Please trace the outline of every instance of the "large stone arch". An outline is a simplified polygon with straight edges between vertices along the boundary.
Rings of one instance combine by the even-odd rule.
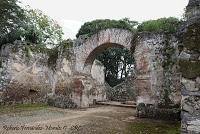
[[[75,47],[74,46],[74,50],[76,57],[76,71],[80,72],[89,73],[90,73],[92,65],[93,62],[96,56],[97,55],[101,53],[106,49],[112,47],[122,47],[126,48],[130,50],[131,48],[133,39],[135,35],[130,31],[122,29],[118,29],[114,28],[113,29],[109,29],[103,30],[91,36],[91,37],[84,41],[77,41]]]
[[[163,62],[164,58],[163,54],[163,50],[167,44],[166,45],[167,36],[163,33],[164,34],[158,33],[138,33],[137,35],[127,30],[119,29],[107,29],[101,31],[87,39],[80,42],[80,37],[74,47],[75,57],[76,55],[76,61],[75,70],[80,73],[90,74],[91,68],[94,60],[96,56],[106,49],[110,47],[123,47],[133,51],[133,55],[135,60],[135,77],[132,79],[134,83],[135,88],[138,92],[137,102],[152,103],[157,103],[163,91],[163,87],[165,79],[164,74]]]

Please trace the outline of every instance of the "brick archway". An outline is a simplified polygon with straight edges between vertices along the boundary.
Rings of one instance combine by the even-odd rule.
[[[114,29],[109,29],[103,30],[93,35],[85,41],[84,42],[78,41],[76,43],[74,50],[76,57],[76,71],[80,72],[89,73],[90,73],[93,62],[97,55],[101,53],[108,48],[115,47],[117,47],[126,48],[130,50],[132,45],[132,41],[135,35],[131,32],[127,30],[112,28]]]
[[[140,33],[137,35],[127,30],[119,29],[107,29],[99,32],[93,35],[87,39],[82,41],[78,39],[74,46],[74,50],[76,61],[75,68],[76,72],[87,74],[91,74],[91,69],[93,62],[97,55],[104,51],[106,49],[112,47],[119,47],[126,48],[129,50],[134,51],[133,54],[135,61],[135,68],[136,74],[133,80],[135,83],[134,85],[139,92],[138,95],[137,101],[140,102],[150,103],[154,103],[159,100],[159,97],[162,90],[163,82],[164,77],[163,72],[162,62],[164,58],[162,52],[166,39],[165,34],[155,33]]]

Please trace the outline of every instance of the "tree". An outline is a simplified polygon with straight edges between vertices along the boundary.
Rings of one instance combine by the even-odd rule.
[[[23,39],[32,43],[38,44],[46,46],[47,44],[50,45],[60,44],[62,41],[63,32],[61,27],[57,24],[58,23],[46,15],[41,12],[43,11],[37,10],[32,10],[34,9],[26,10],[21,8],[18,4],[19,0],[2,0],[0,4],[0,45],[7,43],[12,43],[13,41]]]
[[[135,27],[139,24],[137,21],[133,21],[128,18],[124,18],[120,20],[123,21],[130,25],[133,31],[137,30],[136,29]]]
[[[0,47],[3,44],[13,42],[15,40],[20,38],[20,34],[21,34],[20,30],[21,30],[20,28],[23,22],[24,18],[24,11],[17,3],[20,1],[16,0],[1,0],[0,5]]]
[[[125,80],[125,78],[132,74],[133,69],[134,65],[133,67],[134,60],[132,54],[127,49],[123,48],[112,48],[108,49],[98,56],[97,59],[102,62],[105,67],[105,79],[111,87],[115,86]]]
[[[26,22],[23,27],[23,35],[24,39],[33,43],[46,45],[49,44],[56,45],[54,44],[58,44],[63,41],[62,40],[63,32],[61,27],[59,26],[57,22],[50,18],[46,15],[41,12],[43,11],[37,10],[32,10],[32,9],[26,11]]]

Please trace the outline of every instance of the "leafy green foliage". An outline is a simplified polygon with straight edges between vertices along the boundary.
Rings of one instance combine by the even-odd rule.
[[[43,14],[42,11],[38,10],[27,10],[26,13],[26,22],[23,27],[23,37],[26,38],[24,39],[33,43],[40,44],[56,44],[61,42],[62,40],[63,33],[62,28],[58,25],[56,21],[53,20],[46,15]]]
[[[113,87],[114,86],[115,86],[121,82],[132,73],[133,69],[133,65],[134,61],[133,57],[130,52],[126,49],[116,48],[112,48],[108,49],[98,56],[97,59],[102,62],[105,68],[105,78],[108,84]]]
[[[138,25],[138,22],[136,21],[131,21],[127,18],[126,18],[119,20],[111,20],[107,19],[103,20],[95,20],[90,22],[86,22],[80,29],[77,35],[76,34],[77,39],[80,35],[86,35],[90,37],[92,35],[98,32],[98,31],[110,28],[117,28],[126,29],[132,31],[136,31],[141,32],[145,31],[150,32],[163,32],[172,33],[176,32],[177,26],[178,26],[180,22],[177,18],[171,17],[167,18],[161,18],[156,20],[152,20],[146,21]],[[135,27],[138,26],[137,28]]]
[[[21,30],[20,28],[23,23],[24,17],[24,10],[17,4],[18,2],[18,0],[1,0],[0,5],[0,43],[1,45],[6,43],[10,43],[14,41],[15,40],[20,38]]]
[[[25,10],[18,6],[18,0],[2,0],[0,4],[0,16],[1,14],[0,21],[0,44],[12,43],[13,41],[22,39],[29,42],[41,45],[52,45],[59,44],[62,40],[63,33],[62,29],[57,23],[57,22],[50,18],[46,15],[42,13],[43,12],[39,10],[35,10],[29,9],[31,10]]]
[[[83,26],[82,25],[79,31],[76,36],[77,38],[81,35],[86,35],[90,36],[98,32],[98,31],[110,28],[117,28],[126,29],[132,31],[136,30],[134,29],[134,25],[135,27],[138,23],[135,21],[131,21],[127,18],[120,20],[111,20],[107,19],[103,20],[95,20],[90,22],[86,22]]]
[[[161,18],[156,20],[152,20],[146,21],[140,24],[137,28],[139,32],[144,32],[142,31],[151,32],[163,32],[172,33],[176,32],[177,27],[179,23],[179,20],[178,19],[173,17],[168,17],[170,18]]]

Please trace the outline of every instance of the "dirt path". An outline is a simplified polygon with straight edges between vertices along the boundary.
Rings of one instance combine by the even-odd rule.
[[[47,108],[40,110],[30,111],[12,114],[6,114],[0,115],[0,134],[58,134],[129,134],[133,133],[129,128],[130,124],[138,120],[134,117],[135,109],[131,108],[113,107],[109,106],[102,106],[100,107],[92,108],[76,110],[61,109],[55,108]]]
[[[32,133],[59,133],[57,134],[64,133],[79,133],[84,134],[94,133],[94,131],[100,131],[96,133],[101,133],[106,130],[103,127],[108,127],[108,122],[112,122],[110,125],[119,127],[121,123],[122,125],[124,120],[130,116],[133,116],[134,112],[134,109],[125,108],[127,109],[122,108],[112,107],[104,106],[106,107],[100,107],[85,109],[77,110],[73,110],[53,108],[49,108],[41,110],[33,111],[26,112],[1,115],[0,118],[0,132],[3,133],[20,133],[18,134],[25,133],[23,134]],[[101,128],[102,126],[102,131],[101,130],[100,126]],[[32,130],[34,131],[29,131]]]

